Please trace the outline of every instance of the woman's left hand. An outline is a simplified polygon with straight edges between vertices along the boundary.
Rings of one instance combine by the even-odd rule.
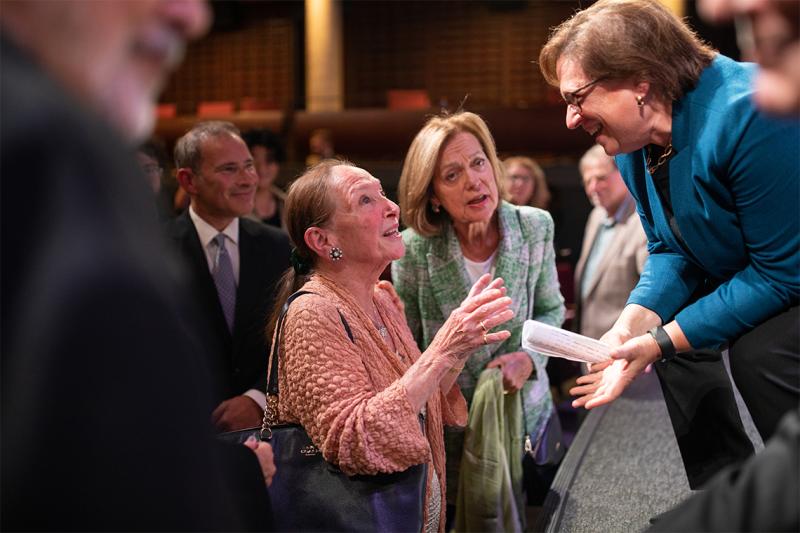
[[[587,410],[608,403],[619,397],[628,385],[650,364],[656,361],[660,356],[660,348],[651,335],[645,334],[628,340],[621,345],[611,350],[612,361],[607,361],[590,366],[590,373],[577,379],[577,386],[570,390],[570,394],[578,397],[572,404],[574,408],[584,406]]]
[[[533,370],[533,362],[529,355],[523,351],[519,351],[502,355],[492,360],[487,366],[487,368],[499,367],[503,374],[503,379],[504,391],[512,393],[521,389],[525,382],[530,376]]]

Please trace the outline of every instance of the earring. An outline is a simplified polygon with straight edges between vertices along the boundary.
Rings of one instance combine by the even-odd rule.
[[[334,261],[338,261],[342,259],[343,255],[343,252],[340,248],[336,247],[332,247],[329,253],[330,258]]]
[[[437,203],[431,202],[433,212],[435,213],[439,213],[440,211],[440,205]]]
[[[641,95],[638,95],[634,98],[636,98],[636,102],[638,107],[642,107],[644,104],[644,99]]]

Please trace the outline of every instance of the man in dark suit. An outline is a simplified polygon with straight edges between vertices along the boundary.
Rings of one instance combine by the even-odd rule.
[[[191,198],[190,209],[168,224],[168,236],[190,267],[197,314],[196,333],[203,344],[210,348],[215,376],[218,382],[218,405],[211,416],[219,430],[243,429],[260,423],[265,402],[266,370],[268,354],[265,336],[266,319],[272,307],[274,289],[281,275],[289,266],[289,239],[283,231],[243,217],[252,212],[258,178],[252,156],[235,126],[227,122],[213,121],[198,124],[176,142],[175,155],[178,182]]]
[[[234,530],[264,527],[268,500],[256,455],[243,446],[224,447],[214,441],[208,418],[208,371],[195,354],[201,347],[191,344],[183,318],[186,306],[177,265],[164,254],[149,191],[128,146],[150,132],[157,90],[181,53],[185,40],[202,35],[210,19],[205,4],[197,1],[93,2],[63,0],[59,2],[4,2],[0,12],[0,156],[2,235],[2,444],[0,529],[7,530]]]

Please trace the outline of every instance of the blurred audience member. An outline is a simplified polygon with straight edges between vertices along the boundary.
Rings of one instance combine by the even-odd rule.
[[[333,135],[329,129],[321,128],[313,131],[310,136],[309,141],[309,154],[306,159],[306,164],[308,167],[315,165],[325,159],[333,158],[335,155]]]
[[[200,123],[178,140],[174,149],[178,181],[192,199],[189,210],[167,224],[167,232],[172,243],[188,264],[198,318],[195,333],[212,354],[212,372],[217,380],[217,406],[212,415],[214,424],[224,432],[258,425],[262,418],[266,388],[267,342],[264,337],[264,320],[272,306],[277,281],[289,264],[289,242],[284,231],[243,217],[251,213],[258,179],[253,158],[235,126],[228,122],[213,121]]]
[[[167,187],[165,181],[165,174],[168,170],[168,160],[163,144],[155,138],[150,138],[139,146],[136,153],[136,157],[140,167],[154,193],[157,211],[159,219],[165,220],[173,216],[173,211],[172,207],[175,189],[174,187]]]
[[[393,263],[392,274],[412,332],[422,349],[429,346],[445,320],[467,294],[472,284],[486,272],[505,280],[515,317],[507,324],[512,336],[501,343],[481,348],[469,357],[458,379],[467,401],[471,402],[480,376],[485,368],[499,367],[502,371],[504,389],[509,392],[521,391],[525,413],[524,434],[541,438],[547,428],[560,433],[560,425],[554,410],[546,368],[547,358],[524,350],[521,345],[522,326],[526,319],[539,320],[557,327],[563,323],[564,307],[557,277],[553,244],[553,221],[547,212],[536,208],[513,206],[500,198],[502,167],[496,154],[494,141],[483,119],[474,113],[461,112],[430,119],[417,135],[408,150],[399,183],[399,195],[403,220],[408,227],[403,233],[406,255]],[[448,504],[455,505],[464,439],[464,432],[446,431],[447,451]],[[513,492],[519,512],[523,511],[522,486],[514,486]],[[481,508],[494,509],[494,501]],[[467,490],[482,491],[475,485]],[[476,508],[459,512],[481,511]]]
[[[278,227],[286,227],[282,220],[284,202],[287,194],[275,185],[275,181],[279,174],[281,163],[285,160],[283,148],[276,134],[266,129],[249,130],[243,134],[243,138],[251,153],[259,179],[254,202],[253,217],[267,224]]]
[[[162,186],[162,180],[164,173],[167,159],[165,150],[161,144],[151,138],[139,146],[136,153],[136,157],[140,167],[146,178],[154,194],[158,194],[161,190]]]
[[[740,49],[745,55],[758,61],[761,67],[754,81],[754,99],[759,107],[770,113],[798,115],[800,111],[800,3],[796,0],[699,0],[698,11],[711,21],[725,21],[735,17]]]
[[[579,333],[597,339],[610,329],[624,308],[631,291],[637,283],[647,257],[647,240],[632,198],[613,160],[600,145],[595,145],[584,154],[580,161],[579,166],[585,192],[595,208],[590,214],[586,224],[581,255],[576,267],[576,292],[577,297],[576,329]]]
[[[550,204],[551,196],[544,172],[539,164],[531,158],[521,156],[509,157],[503,162],[505,169],[504,177],[505,199],[514,205],[535,207],[547,210]]]
[[[2,530],[74,531],[78,530],[135,531],[264,529],[270,505],[256,456],[244,446],[223,446],[213,441],[207,413],[210,406],[207,377],[198,353],[203,351],[184,333],[185,300],[179,270],[165,252],[152,211],[152,191],[145,186],[133,155],[134,146],[151,132],[158,90],[181,57],[185,41],[202,35],[210,22],[206,4],[197,1],[93,2],[64,0],[57,2],[4,2],[0,11],[0,174],[2,178],[2,388],[2,476],[0,521]],[[255,452],[262,459],[270,445],[258,442]]]

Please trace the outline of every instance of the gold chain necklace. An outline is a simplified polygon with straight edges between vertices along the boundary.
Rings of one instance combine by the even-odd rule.
[[[651,158],[651,149],[652,145],[648,145],[646,163],[649,171],[651,175],[654,175],[657,170],[666,162],[673,152],[673,147],[671,141],[666,147],[661,155],[658,159],[655,165],[652,165]]]

